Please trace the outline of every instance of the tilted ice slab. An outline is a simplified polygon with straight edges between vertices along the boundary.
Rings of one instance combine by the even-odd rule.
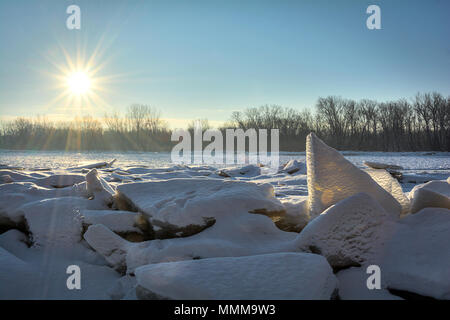
[[[310,133],[307,138],[306,149],[308,184],[310,214],[312,219],[317,216],[330,206],[350,196],[360,192],[364,192],[370,195],[382,205],[384,209],[394,217],[398,217],[402,209],[398,201],[371,178],[369,174],[359,169],[349,161],[342,156],[339,152],[323,143],[314,133]]]
[[[380,204],[375,201],[372,197],[364,193],[358,193],[333,205],[316,218],[310,222],[306,226],[298,236],[295,242],[297,247],[303,251],[317,253],[326,257],[331,266],[338,268],[368,264],[372,262],[378,262],[378,258],[383,249],[384,244],[391,236],[393,228],[394,222],[391,214],[386,212]]]
[[[337,286],[337,281],[331,268],[323,257],[318,255],[302,253],[277,253],[270,254],[240,257],[217,258],[178,262],[154,264],[140,267],[136,271],[136,275],[139,286],[136,293],[141,298],[159,297],[174,299],[266,299],[330,299]]]
[[[430,181],[430,182],[416,186],[411,190],[410,195],[412,199],[411,212],[414,213],[424,208],[431,207],[437,207],[450,209],[450,182],[444,181]]]
[[[382,275],[381,279],[385,282],[385,286],[392,289],[402,290],[439,299],[450,299],[450,252],[449,248],[450,230],[450,210],[441,208],[426,208],[415,214],[410,215],[399,221],[397,230],[390,241],[386,244],[380,267]]]
[[[191,179],[173,179],[161,181],[143,182],[125,184],[117,186],[118,196],[118,202],[123,201],[128,203],[148,216],[152,225],[163,228],[181,229],[193,226],[202,226],[210,224],[212,219],[216,220],[222,217],[252,211],[261,213],[274,212],[280,212],[284,210],[283,205],[274,197],[273,186],[266,184],[257,185],[257,184],[240,181],[229,181],[220,179],[195,178]]]
[[[410,201],[403,191],[402,187],[399,183],[397,179],[393,178],[390,173],[383,169],[367,169],[363,171],[368,173],[371,177],[374,180],[385,190],[395,198],[400,204],[402,208],[401,215],[406,215],[410,210]]]

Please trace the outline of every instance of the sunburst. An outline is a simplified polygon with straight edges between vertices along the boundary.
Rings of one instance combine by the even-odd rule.
[[[63,113],[74,115],[84,115],[108,110],[110,106],[104,97],[110,94],[109,85],[120,77],[120,75],[101,75],[109,61],[103,58],[100,41],[97,47],[90,56],[86,57],[86,54],[82,53],[78,49],[73,55],[69,54],[65,48],[60,45],[60,50],[63,54],[64,59],[53,57],[48,59],[52,65],[56,68],[56,72],[51,73],[45,72],[53,78],[55,84],[53,88],[60,92],[47,104],[47,110],[53,107],[62,108]]]

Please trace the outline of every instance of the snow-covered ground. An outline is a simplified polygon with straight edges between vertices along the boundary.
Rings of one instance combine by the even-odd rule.
[[[404,292],[439,299],[450,299],[450,153],[414,153],[336,152],[313,135],[308,136],[306,153],[281,153],[278,173],[272,173],[263,166],[193,166],[171,165],[169,153],[77,153],[0,151],[0,299],[315,299],[401,299],[392,293]],[[380,267],[380,288],[370,290],[366,283],[369,276],[365,270],[372,264]],[[80,289],[70,289],[79,273],[66,273],[68,266],[79,266]]]

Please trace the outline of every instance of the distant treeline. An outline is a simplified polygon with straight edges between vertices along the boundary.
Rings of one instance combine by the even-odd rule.
[[[301,111],[276,105],[249,108],[241,112],[233,112],[228,122],[220,130],[224,132],[226,128],[259,129],[279,129],[281,151],[305,151],[305,139],[308,133],[313,131],[329,145],[341,150],[388,151],[450,151],[450,96],[446,97],[438,93],[416,94],[412,100],[402,99],[396,101],[380,102],[369,100],[356,101],[333,96],[318,99],[314,110],[305,109]],[[2,123],[0,137],[0,148],[7,149],[60,150],[114,150],[147,151],[170,151],[176,142],[171,142],[171,131],[156,109],[145,105],[131,105],[124,116],[117,114],[107,115],[102,119],[95,119],[89,116],[78,118],[70,122],[52,122],[43,117],[30,118],[18,118],[12,121]],[[208,120],[201,120],[203,130],[209,128]],[[188,129],[192,130],[195,123],[191,123]]]

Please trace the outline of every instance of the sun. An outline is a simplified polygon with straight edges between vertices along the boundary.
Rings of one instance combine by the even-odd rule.
[[[103,48],[101,40],[96,47],[90,55],[83,49],[84,45],[80,45],[71,55],[63,46],[59,46],[59,50],[51,51],[45,56],[47,60],[53,67],[49,70],[42,70],[41,72],[52,79],[51,90],[59,92],[47,103],[47,109],[53,108],[57,109],[57,113],[67,113],[81,115],[93,113],[98,113],[102,111],[106,112],[112,107],[108,101],[112,95],[117,95],[117,90],[111,90],[126,74],[107,74],[111,61],[110,57],[105,56],[106,48]]]
[[[88,93],[90,91],[91,87],[91,82],[92,82],[89,76],[86,72],[81,71],[78,71],[68,74],[67,79],[67,84],[68,88],[72,94],[79,95],[84,95]]]

